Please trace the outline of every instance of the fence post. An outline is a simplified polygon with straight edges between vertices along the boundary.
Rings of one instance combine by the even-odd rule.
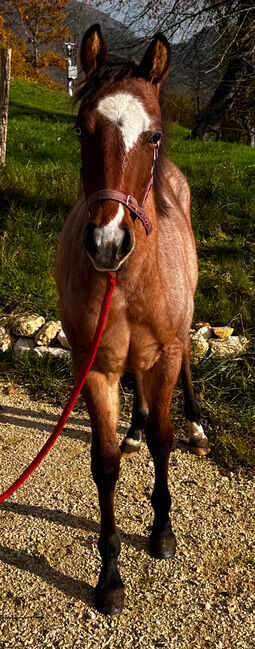
[[[8,118],[9,94],[10,79],[11,71],[11,49],[1,49],[1,70],[0,93],[0,164],[4,164],[6,157],[7,134]]]

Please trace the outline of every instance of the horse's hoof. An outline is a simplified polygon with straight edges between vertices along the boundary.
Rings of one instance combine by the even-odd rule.
[[[109,590],[101,589],[96,587],[95,592],[95,606],[98,611],[103,614],[112,616],[119,615],[122,611],[124,603],[124,586]]]
[[[123,456],[129,456],[131,457],[137,454],[140,449],[141,445],[141,440],[136,440],[130,437],[125,437],[120,446],[121,452]]]
[[[211,450],[209,446],[205,446],[203,447],[194,445],[193,441],[192,443],[191,441],[189,444],[189,449],[190,453],[199,456],[205,456],[209,454]]]
[[[203,428],[201,424],[195,422],[187,421],[187,425],[189,438],[189,451],[193,454],[199,456],[205,456],[209,454],[211,449],[210,450],[208,439],[205,434]]]
[[[169,534],[164,536],[153,534],[150,538],[150,553],[154,558],[165,559],[173,559],[175,555],[176,547],[176,539],[174,533]]]

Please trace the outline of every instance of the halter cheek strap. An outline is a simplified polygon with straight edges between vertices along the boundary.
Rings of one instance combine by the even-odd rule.
[[[153,185],[153,178],[154,170],[158,154],[158,147],[154,150],[150,181],[143,199],[142,203],[138,205],[138,202],[132,195],[109,189],[103,189],[93,193],[86,200],[88,210],[96,201],[103,200],[112,200],[120,203],[124,205],[128,208],[134,221],[137,217],[144,226],[147,236],[152,232],[152,225],[150,220],[145,213],[143,209],[144,204]]]

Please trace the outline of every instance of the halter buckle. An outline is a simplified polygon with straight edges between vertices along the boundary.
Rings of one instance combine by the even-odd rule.
[[[138,209],[138,203],[135,198],[131,195],[127,195],[126,202],[127,207],[128,207],[131,211],[136,213]]]

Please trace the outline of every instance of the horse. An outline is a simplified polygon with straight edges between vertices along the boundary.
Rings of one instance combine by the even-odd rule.
[[[79,375],[95,330],[105,289],[107,272],[116,273],[116,284],[105,328],[97,355],[82,391],[90,418],[92,431],[91,460],[92,475],[97,486],[101,517],[100,536],[98,546],[102,561],[101,569],[95,592],[95,605],[98,611],[110,615],[120,614],[124,601],[124,587],[118,568],[120,545],[114,514],[114,492],[119,473],[121,453],[116,434],[119,408],[119,380],[127,368],[133,371],[135,378],[135,391],[131,427],[121,447],[127,452],[139,449],[143,428],[155,469],[155,481],[151,501],[155,513],[150,540],[150,552],[153,557],[165,559],[174,557],[176,544],[170,518],[171,499],[167,479],[169,456],[173,442],[173,430],[169,415],[172,393],[180,372],[182,377],[191,451],[201,454],[208,453],[208,441],[202,427],[192,385],[190,369],[190,328],[193,315],[193,299],[197,281],[197,257],[190,219],[190,194],[187,181],[176,165],[164,156],[162,144],[164,126],[160,106],[160,88],[170,69],[171,49],[167,40],[160,32],[153,38],[140,63],[132,61],[108,61],[107,44],[97,23],[85,33],[82,40],[80,56],[85,78],[78,91],[79,107],[75,130],[81,146],[81,190],[74,206],[64,224],[57,249],[56,276],[62,325],[71,347],[74,377]]]

